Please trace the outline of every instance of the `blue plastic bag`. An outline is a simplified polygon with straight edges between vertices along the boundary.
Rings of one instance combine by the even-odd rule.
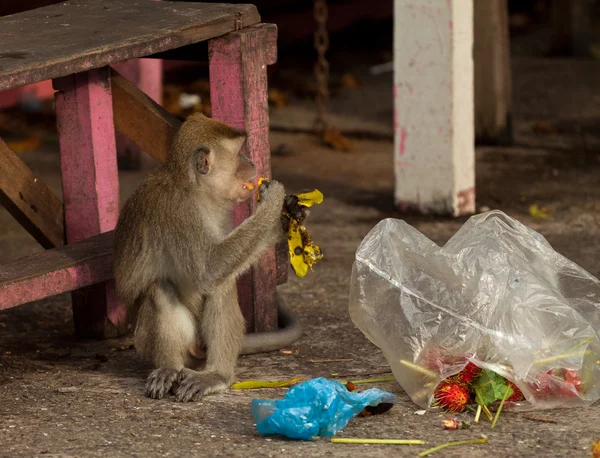
[[[357,415],[367,406],[375,406],[383,402],[392,403],[396,401],[396,396],[388,392],[376,388],[372,388],[361,392],[350,392],[341,382],[320,378],[316,378],[299,384],[291,388],[281,400],[265,400],[253,399],[251,403],[251,412],[254,417],[258,432],[264,435],[280,434],[292,439],[313,440],[313,436],[333,436],[345,427],[350,420]]]

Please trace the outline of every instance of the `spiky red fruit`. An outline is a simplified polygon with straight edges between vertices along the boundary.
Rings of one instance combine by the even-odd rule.
[[[456,412],[463,411],[470,399],[469,389],[465,384],[458,381],[449,379],[451,380],[443,380],[436,388],[434,394],[434,405],[449,411]]]
[[[513,394],[506,399],[506,402],[518,402],[526,400],[523,394],[519,388],[513,383],[507,381],[508,386],[512,388],[513,390]]]
[[[473,363],[469,361],[467,364],[457,375],[458,380],[468,385],[479,373],[481,369]]]

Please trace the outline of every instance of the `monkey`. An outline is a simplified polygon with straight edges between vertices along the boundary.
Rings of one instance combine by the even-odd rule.
[[[233,381],[235,365],[244,341],[245,323],[238,303],[236,278],[258,260],[268,247],[285,238],[286,225],[282,218],[285,195],[284,185],[274,180],[265,181],[260,187],[260,197],[255,214],[234,229],[232,222],[233,205],[251,198],[252,181],[256,176],[256,166],[242,151],[246,136],[225,124],[196,112],[185,120],[175,134],[165,162],[149,175],[123,206],[115,231],[114,254],[114,275],[117,294],[134,323],[134,345],[138,354],[152,363],[154,367],[146,382],[146,395],[157,400],[172,392],[178,402],[195,401],[209,394],[225,391]],[[199,359],[204,360],[204,366],[197,370]]]

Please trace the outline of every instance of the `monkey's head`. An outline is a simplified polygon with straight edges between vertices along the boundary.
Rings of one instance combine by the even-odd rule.
[[[192,184],[196,184],[203,187],[208,187],[216,197],[236,202],[244,201],[251,196],[251,181],[256,177],[256,168],[251,160],[246,155],[242,154],[242,148],[246,140],[246,135],[237,131],[225,124],[207,117],[199,112],[188,117],[175,135],[167,162],[170,169]]]

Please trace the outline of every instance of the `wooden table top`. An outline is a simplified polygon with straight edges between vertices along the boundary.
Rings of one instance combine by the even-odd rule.
[[[92,69],[134,58],[147,56],[207,40],[231,32],[240,26],[245,27],[261,22],[256,6],[212,3],[141,0],[71,0],[63,3],[40,8],[0,18],[0,90],[7,89]]]

